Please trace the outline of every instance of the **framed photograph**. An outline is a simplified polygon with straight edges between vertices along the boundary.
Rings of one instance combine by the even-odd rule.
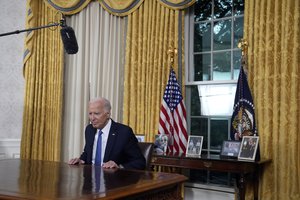
[[[140,142],[145,142],[145,136],[143,135],[136,135],[136,137],[139,143]]]
[[[238,157],[238,159],[245,160],[255,160],[255,158],[258,146],[259,138],[258,136],[243,136]]]
[[[191,136],[191,134],[188,138],[188,142],[186,151],[186,155],[189,156],[201,156],[202,147],[203,141],[203,136]]]
[[[239,153],[241,141],[227,140],[225,141],[223,141],[223,143],[221,153],[220,155],[222,156],[231,157],[235,157],[237,158]]]
[[[169,140],[168,136],[164,134],[157,134],[159,135],[155,135],[154,150],[155,153],[158,154],[166,154],[168,146]]]

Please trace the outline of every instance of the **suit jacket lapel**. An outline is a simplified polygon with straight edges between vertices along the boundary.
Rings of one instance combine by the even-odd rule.
[[[107,141],[105,153],[103,160],[103,162],[105,162],[109,161],[111,150],[112,152],[113,146],[117,137],[117,133],[116,131],[117,127],[115,122],[112,119],[111,129],[110,127],[109,135]]]

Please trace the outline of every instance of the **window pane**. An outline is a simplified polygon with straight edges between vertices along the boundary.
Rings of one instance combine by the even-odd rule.
[[[191,111],[190,109],[191,116],[200,116],[200,102],[198,90],[197,86],[191,86]]]
[[[238,78],[241,65],[241,50],[236,50],[234,51],[233,52],[233,63],[234,67],[233,65],[234,69],[234,79],[237,80]]]
[[[234,41],[233,48],[237,48],[239,40],[243,38],[243,27],[244,25],[243,18],[239,17],[240,18],[235,18],[234,23]]]
[[[211,150],[221,150],[222,145],[223,141],[228,139],[228,119],[222,119],[224,120],[218,119],[211,119],[211,128],[210,126],[211,134],[211,142],[210,146]]]
[[[190,177],[189,181],[193,182],[202,183],[206,183],[208,182],[207,175],[207,170],[195,170],[191,169],[190,172],[190,176],[188,177]]]
[[[213,56],[213,80],[231,80],[231,51],[227,51],[227,52],[214,53]]]
[[[244,13],[244,0],[235,0],[232,2],[234,2],[233,4],[234,16],[243,15]]]
[[[209,20],[211,19],[212,11],[212,1],[210,0],[199,0],[195,3],[194,16],[194,21],[196,22],[205,20]]]
[[[200,24],[195,24],[194,29],[194,52],[198,52],[211,51],[211,24],[209,23],[198,23]]]
[[[210,171],[209,176],[209,180],[211,184],[222,185],[230,185],[232,181],[230,178],[231,177],[229,173],[224,172],[220,172]],[[234,179],[233,180],[234,182]]]
[[[220,18],[227,17],[232,15],[232,0],[214,0],[214,18]]]
[[[200,98],[201,111],[201,115],[210,116],[223,115],[227,116],[231,116],[232,114],[234,100],[236,88],[236,84],[223,84],[219,85],[198,85],[198,87]]]
[[[231,20],[222,20],[214,22],[213,33],[213,48],[214,50],[218,50],[231,49]]]
[[[208,131],[208,119],[206,118],[191,118],[191,135],[193,135],[204,136],[203,141],[202,149],[207,149],[207,145]]]
[[[211,63],[211,54],[199,54],[194,56],[194,81],[202,81],[209,80],[211,79],[210,75]]]

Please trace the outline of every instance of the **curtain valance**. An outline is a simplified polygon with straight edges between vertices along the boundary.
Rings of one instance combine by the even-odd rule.
[[[61,12],[66,15],[70,15],[75,14],[79,12],[83,9],[89,4],[91,0],[69,0],[67,1],[63,0],[44,0],[44,2],[45,2],[53,8]]]
[[[102,7],[110,13],[114,15],[121,16],[126,16],[131,13],[135,11],[144,1],[145,0],[99,0],[100,3]]]
[[[169,8],[170,9],[178,10],[187,8],[188,7],[195,3],[196,0],[156,0],[164,6]]]
[[[144,1],[154,1],[152,0],[98,0],[102,7],[109,12],[114,15],[121,16],[126,16],[131,13],[135,11]],[[43,0],[50,6],[66,15],[70,15],[75,14],[79,12],[87,6],[92,0],[71,0],[67,1],[63,0]],[[178,10],[186,8],[192,5],[197,0],[155,0],[157,1],[164,6],[169,8],[170,9]]]

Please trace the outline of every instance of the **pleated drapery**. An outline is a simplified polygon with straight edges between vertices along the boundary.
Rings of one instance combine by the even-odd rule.
[[[128,16],[128,23],[126,44],[126,48],[124,89],[123,112],[123,122],[130,125],[137,134],[145,135],[146,141],[154,141],[154,137],[158,130],[159,114],[163,94],[170,70],[170,55],[168,55],[168,50],[178,49],[179,42],[183,42],[181,38],[182,34],[179,29],[181,11],[171,10],[163,6],[156,1],[145,1],[137,11]],[[176,56],[173,68],[178,75],[178,61]]]
[[[260,141],[260,146],[261,158],[272,158],[272,163],[265,166],[260,183],[260,189],[259,193],[260,199],[285,200],[296,200],[300,199],[300,140],[299,136],[300,124],[300,47],[300,0],[254,0],[252,1],[245,1],[245,20],[244,27],[245,39],[249,42],[248,53],[248,60],[249,82],[252,89],[256,111]],[[253,199],[249,193],[246,199]]]
[[[110,100],[112,106],[111,117],[116,121],[122,121],[122,112],[123,83],[125,48],[125,39],[126,19],[117,17],[108,13],[96,2],[91,2],[83,11],[66,19],[68,24],[74,29],[79,47],[79,52],[75,55],[70,55],[66,56],[64,84],[65,88],[64,93],[63,137],[61,154],[64,161],[68,161],[70,158],[77,157],[81,154],[85,142],[84,137],[84,131],[86,126],[89,122],[88,115],[88,103],[90,99],[97,97],[104,97]]]
[[[63,48],[58,27],[44,29],[28,32],[25,42],[24,64],[25,90],[22,136],[21,143],[21,158],[43,160],[60,161],[60,156],[62,113],[62,105],[63,99],[62,95],[63,85]],[[57,12],[47,7],[43,1],[35,1],[27,0],[27,15],[26,28],[31,28],[46,25],[54,21],[57,17]]]

